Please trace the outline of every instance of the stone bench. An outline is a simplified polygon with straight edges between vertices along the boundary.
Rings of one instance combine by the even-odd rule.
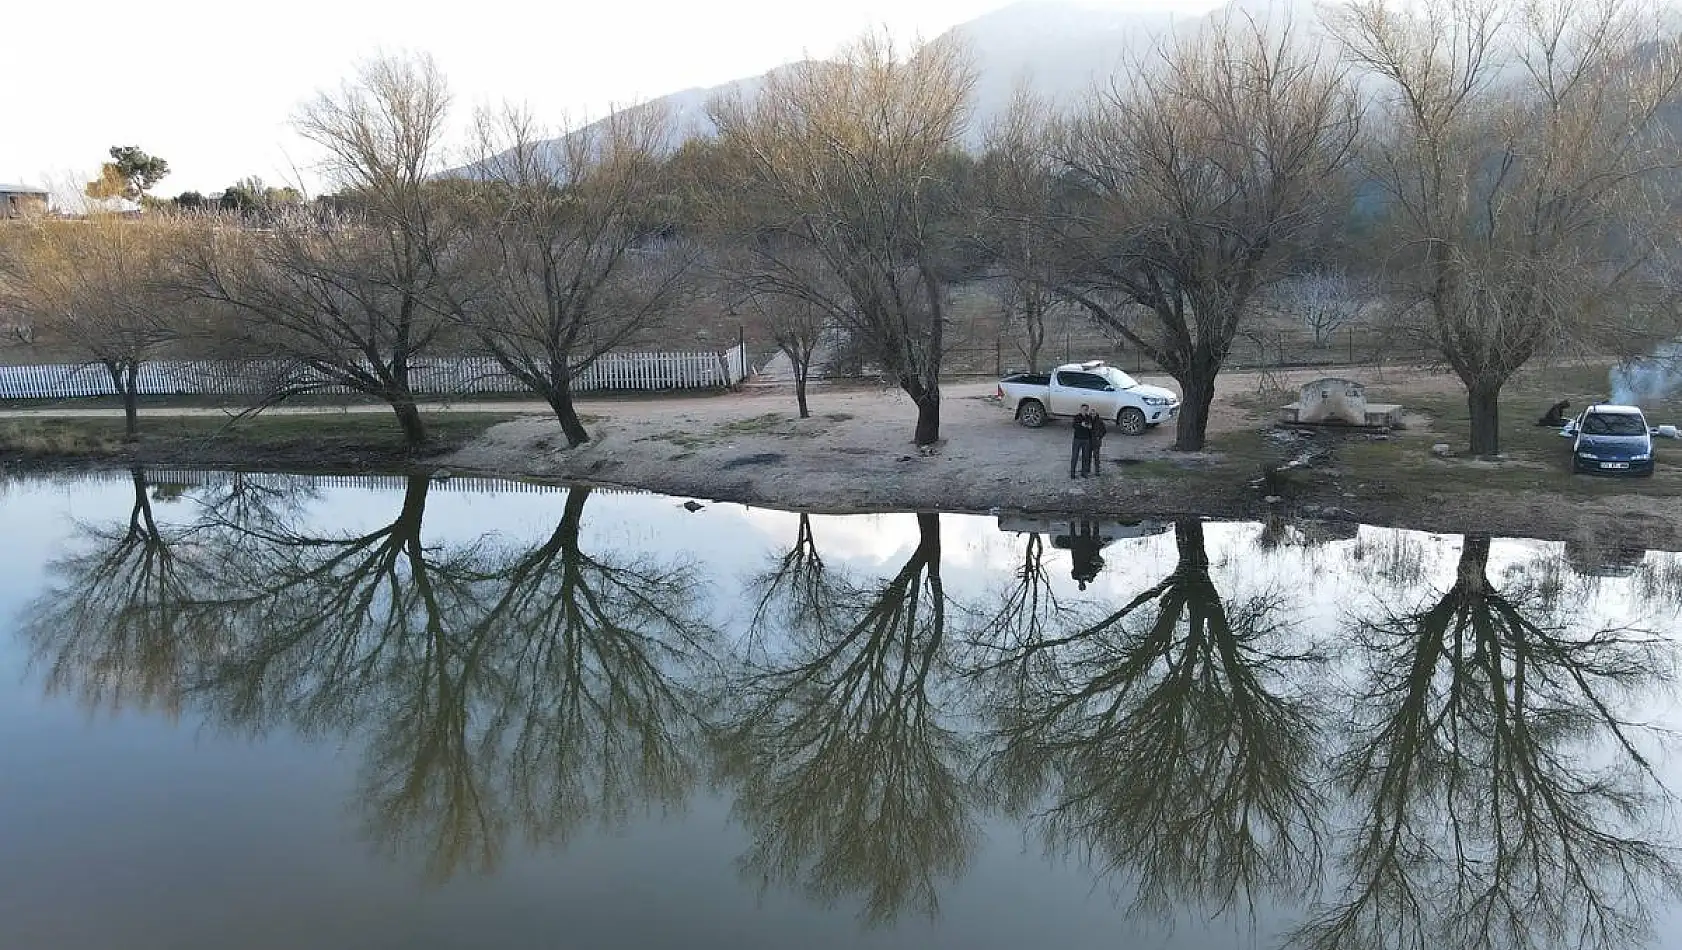
[[[1403,411],[1399,405],[1368,403],[1364,385],[1354,381],[1340,378],[1324,378],[1307,383],[1300,388],[1299,400],[1281,408],[1281,421],[1290,424],[1346,426],[1384,428],[1401,428]]]

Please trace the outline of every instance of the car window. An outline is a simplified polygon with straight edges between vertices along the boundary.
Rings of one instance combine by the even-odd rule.
[[[1641,416],[1629,414],[1590,414],[1585,417],[1581,430],[1587,434],[1629,436],[1647,435],[1647,429]]]
[[[1137,385],[1136,381],[1127,374],[1112,367],[1104,370],[1103,375],[1111,384],[1122,390],[1130,389]]]
[[[1102,391],[1109,383],[1097,374],[1082,372],[1067,371],[1058,373],[1057,377],[1059,385],[1068,388],[1075,388],[1087,390]]]

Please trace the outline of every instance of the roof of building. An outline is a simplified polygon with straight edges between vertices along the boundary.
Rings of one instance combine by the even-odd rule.
[[[19,194],[25,194],[47,196],[49,193],[46,189],[32,186],[17,184],[0,183],[0,193]]]

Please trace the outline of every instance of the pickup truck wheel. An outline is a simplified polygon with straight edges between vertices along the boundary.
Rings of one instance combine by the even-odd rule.
[[[1035,400],[1027,400],[1020,404],[1017,415],[1018,421],[1024,426],[1034,428],[1042,427],[1047,419],[1047,414],[1043,405]]]
[[[1147,429],[1146,417],[1140,409],[1128,407],[1121,410],[1116,420],[1118,429],[1125,435],[1132,436],[1142,435]]]

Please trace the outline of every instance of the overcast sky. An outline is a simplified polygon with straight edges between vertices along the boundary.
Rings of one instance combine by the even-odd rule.
[[[452,82],[460,126],[476,104],[511,99],[527,102],[547,121],[599,115],[611,106],[751,75],[810,52],[821,56],[863,30],[883,24],[897,34],[930,36],[1009,2],[1005,0],[550,0],[456,0],[295,0],[275,5],[172,0],[139,7],[109,0],[82,0],[72,3],[10,3],[0,26],[0,102],[5,105],[0,133],[0,181],[50,185],[88,177],[112,145],[137,145],[170,161],[172,173],[155,191],[168,197],[186,190],[215,191],[251,173],[277,183],[313,159],[287,125],[299,102],[348,76],[358,61],[378,52],[429,52]],[[1092,0],[1097,6],[1209,6],[1193,0]]]

